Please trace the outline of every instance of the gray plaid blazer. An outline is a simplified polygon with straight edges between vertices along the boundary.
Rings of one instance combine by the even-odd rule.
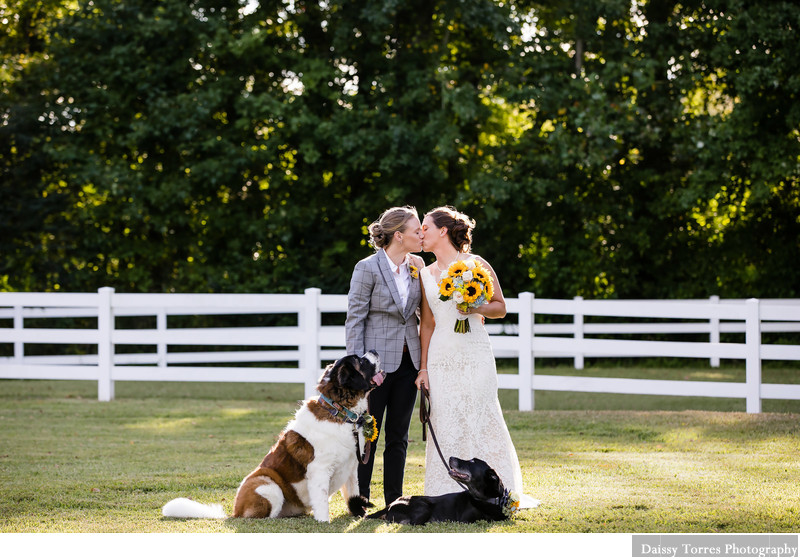
[[[348,310],[345,324],[347,353],[361,355],[368,350],[376,350],[381,358],[382,367],[388,374],[399,369],[403,354],[403,345],[407,345],[414,365],[419,369],[421,352],[417,312],[421,299],[420,278],[411,278],[406,307],[402,308],[401,298],[385,255],[382,248],[374,254],[358,262],[353,270],[348,297]],[[420,272],[423,264],[420,257],[411,257],[417,259],[416,266]]]

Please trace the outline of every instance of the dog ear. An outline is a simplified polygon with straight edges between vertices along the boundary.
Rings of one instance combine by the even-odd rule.
[[[348,355],[340,360],[340,366],[337,371],[339,383],[340,386],[344,387],[349,385],[349,383],[354,376],[360,376],[358,368],[358,358],[354,355]]]
[[[342,397],[353,397],[358,393],[370,390],[370,379],[366,377],[362,368],[362,359],[355,355],[350,355],[341,359],[341,366],[336,370],[338,388],[342,391]]]
[[[498,497],[502,496],[504,488],[501,480],[495,470],[489,468],[486,472],[483,478],[483,486],[480,491],[488,498]]]
[[[322,386],[330,382],[331,373],[336,365],[337,365],[338,361],[333,363],[328,364],[324,370],[318,381],[318,386]]]

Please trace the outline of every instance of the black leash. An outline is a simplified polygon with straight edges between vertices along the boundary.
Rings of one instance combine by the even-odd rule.
[[[369,460],[371,451],[371,442],[365,436],[364,454],[363,452],[363,456],[360,451],[360,445],[358,436],[358,432],[354,430],[354,434],[355,442],[356,449],[355,450],[358,461],[363,464],[367,464]]]
[[[426,386],[420,386],[421,393],[420,404],[420,420],[422,424],[422,440],[427,442],[426,428],[429,429],[436,449],[442,462],[447,470],[448,474],[452,471],[448,463],[445,459],[441,450],[430,420],[430,396]],[[453,480],[466,490],[466,485],[451,476]]]

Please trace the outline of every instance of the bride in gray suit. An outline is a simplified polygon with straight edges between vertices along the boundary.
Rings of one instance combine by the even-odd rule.
[[[422,259],[410,253],[421,251],[421,225],[415,207],[395,207],[387,210],[369,228],[371,246],[376,250],[374,254],[358,262],[353,270],[348,297],[348,310],[345,324],[347,353],[360,355],[369,350],[376,350],[380,355],[382,367],[387,373],[385,381],[369,394],[369,410],[376,420],[380,435],[385,436],[384,465],[384,495],[386,506],[403,495],[404,472],[408,442],[408,432],[417,392],[415,381],[420,364],[420,344],[417,313],[421,299],[419,272],[424,266]],[[373,452],[367,464],[360,464],[358,473],[360,494],[369,500],[374,458]]]

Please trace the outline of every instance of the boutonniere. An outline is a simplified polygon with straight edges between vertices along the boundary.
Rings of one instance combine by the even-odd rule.
[[[417,268],[413,264],[409,264],[409,268],[411,277],[415,279],[419,278],[419,272]]]

